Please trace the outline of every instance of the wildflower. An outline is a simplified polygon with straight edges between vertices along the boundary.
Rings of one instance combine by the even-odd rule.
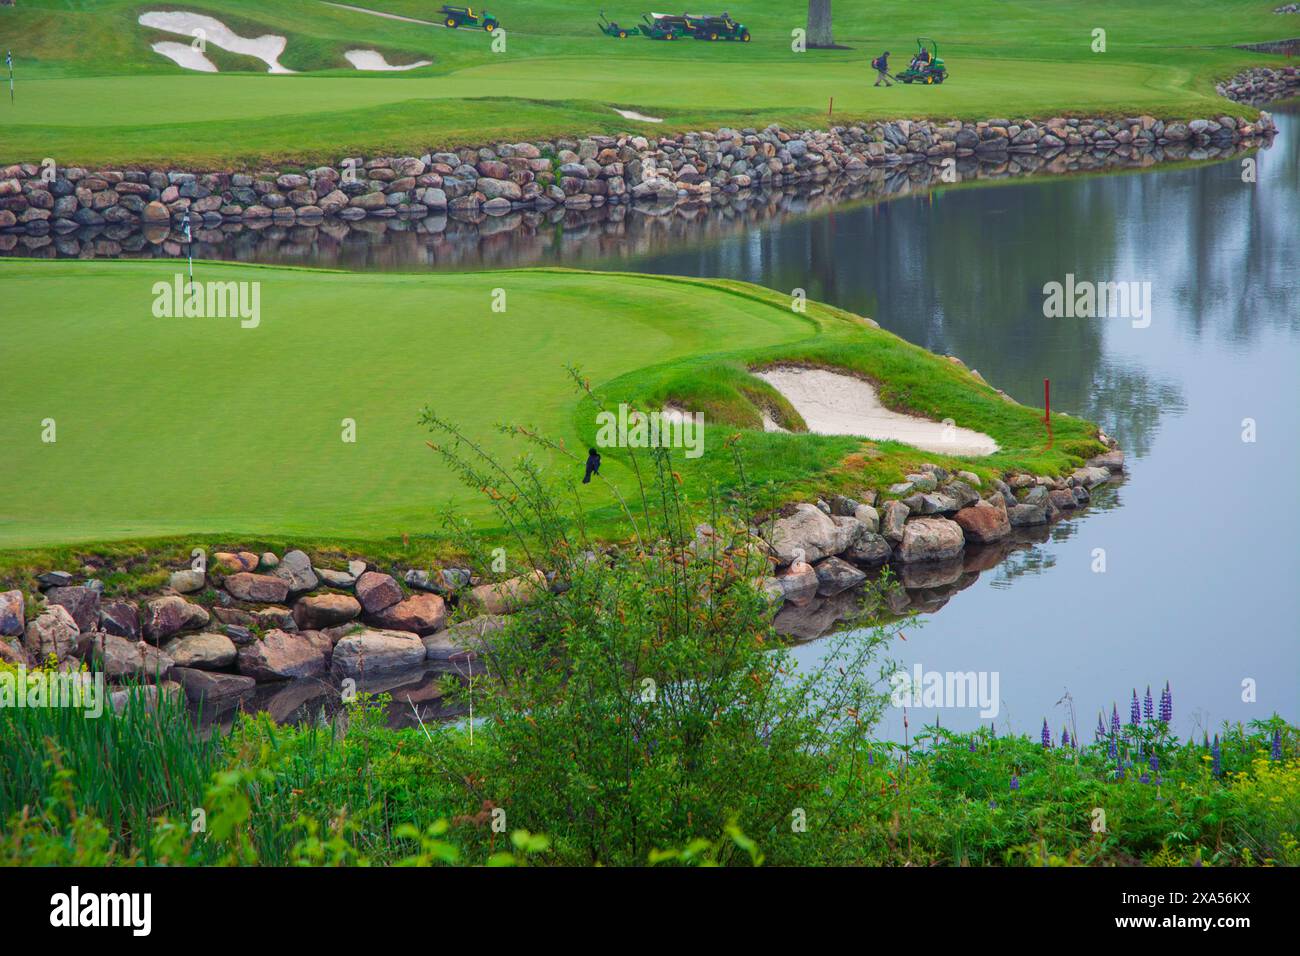
[[[1041,734],[1041,741],[1044,749],[1052,749],[1052,740],[1050,731],[1046,719],[1044,719]]]
[[[1117,760],[1118,756],[1117,739],[1113,734],[1109,739],[1108,752],[1108,758]]]
[[[972,753],[976,751],[976,746],[975,741],[973,735],[968,744],[968,751]]]
[[[1143,711],[1144,721],[1150,723],[1154,718],[1154,710],[1152,694],[1148,684],[1143,702]]]
[[[1134,688],[1132,695],[1130,713],[1130,724],[1137,725],[1141,722],[1141,717],[1138,697]]]
[[[1144,772],[1140,778],[1140,782],[1144,784],[1148,784],[1151,782],[1151,778],[1149,774]]]
[[[1150,758],[1149,763],[1150,767],[1153,772],[1158,773],[1159,769],[1159,757],[1153,754]]]
[[[1073,749],[1072,742],[1067,728],[1063,728],[1062,735],[1062,747],[1068,749]]]
[[[1216,732],[1211,752],[1213,760],[1212,772],[1216,776],[1222,775],[1221,756],[1221,747],[1219,737]]]
[[[1095,731],[1095,741],[1100,741],[1106,734],[1106,732],[1103,713],[1099,710],[1097,727]]]
[[[1111,721],[1111,735],[1118,735],[1121,726],[1116,705],[1113,703]]]
[[[1014,770],[1010,780],[1010,789],[1017,792],[1020,787],[1020,781]]]
[[[1162,692],[1159,707],[1159,717],[1160,721],[1167,724],[1171,722],[1172,718],[1172,693],[1168,681]]]
[[[1280,729],[1275,729],[1273,734],[1271,751],[1270,755],[1270,759],[1274,761],[1281,761],[1282,757],[1281,744],[1281,736]]]

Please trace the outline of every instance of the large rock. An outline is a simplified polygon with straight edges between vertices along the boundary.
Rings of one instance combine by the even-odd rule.
[[[193,569],[185,569],[172,572],[169,579],[169,586],[179,593],[192,593],[203,589],[205,585],[205,572]]]
[[[288,581],[274,575],[265,575],[247,572],[239,572],[225,578],[224,586],[231,595],[240,600],[259,603],[277,603],[286,600],[290,589]]]
[[[423,592],[406,598],[370,616],[382,627],[391,630],[414,632],[421,635],[431,633],[444,626],[448,613],[445,601],[439,595]]]
[[[221,670],[235,663],[237,656],[236,646],[227,635],[211,632],[204,632],[184,636],[174,639],[164,646],[163,650],[178,666],[203,670]]]
[[[256,687],[256,681],[251,677],[225,673],[214,673],[202,670],[178,666],[172,669],[171,678],[180,684],[189,700],[196,703],[221,700],[242,695],[251,691]]]
[[[89,635],[88,659],[93,669],[102,671],[109,680],[120,680],[130,678],[150,681],[168,679],[174,663],[170,655],[143,641],[136,641],[112,634],[100,632]]]
[[[471,660],[488,649],[488,636],[504,629],[509,620],[507,615],[484,614],[453,624],[444,630],[421,638],[426,651],[426,660],[455,663],[465,660]]]
[[[20,641],[0,638],[0,663],[16,666],[27,666],[28,662],[26,652]]]
[[[906,522],[901,542],[894,555],[895,560],[904,563],[947,560],[960,555],[964,546],[964,536],[961,526],[949,519],[934,517],[912,518]]]
[[[401,601],[404,593],[393,577],[385,573],[367,571],[358,577],[355,588],[357,596],[366,613],[375,614]]]
[[[192,603],[179,596],[167,596],[148,602],[145,609],[143,629],[146,638],[156,643],[171,637],[183,631],[199,629],[209,622],[209,613],[202,607]]]
[[[349,595],[329,593],[301,598],[295,605],[293,611],[295,621],[301,630],[315,630],[339,625],[351,620],[360,615],[362,606],[357,599]]]
[[[863,582],[866,578],[866,574],[847,562],[837,557],[828,557],[817,563],[814,568],[818,582],[817,594],[821,596],[830,596],[842,592]]]
[[[259,564],[259,558],[256,554],[245,551],[239,552],[216,552],[213,556],[215,563],[225,571],[234,573],[255,571]]]
[[[24,648],[30,661],[37,665],[43,664],[52,656],[60,663],[72,657],[78,644],[80,632],[74,619],[66,608],[57,604],[52,604],[39,616],[27,624],[23,639]]]
[[[55,587],[46,592],[47,601],[51,604],[63,606],[71,615],[79,630],[87,632],[95,630],[99,618],[100,598],[99,592],[88,587]]]
[[[0,637],[7,636],[21,636],[25,630],[25,613],[24,596],[22,590],[10,590],[0,594]]]
[[[1046,506],[1042,504],[1018,503],[1008,509],[1008,517],[1011,527],[1026,527],[1046,524],[1048,519]]]
[[[882,564],[888,561],[892,555],[892,548],[889,542],[880,534],[868,531],[862,535],[846,550],[841,554],[844,558],[855,563],[869,566]]]
[[[366,630],[343,637],[335,644],[331,670],[336,677],[356,677],[394,671],[422,666],[427,654],[426,647],[418,636],[412,633],[381,630]]]
[[[547,582],[543,572],[536,570],[527,575],[520,576],[500,582],[481,585],[471,590],[469,600],[480,607],[488,614],[505,614],[513,612],[538,600],[547,590]]]
[[[780,564],[791,564],[802,555],[803,560],[811,563],[840,552],[846,545],[847,532],[814,504],[801,503],[796,505],[793,514],[775,520],[772,531],[772,546]]]
[[[776,579],[781,589],[782,597],[787,601],[798,603],[806,601],[815,595],[820,583],[813,567],[805,561],[797,560],[777,572]]]
[[[296,594],[312,590],[318,586],[319,581],[314,571],[309,557],[300,550],[294,550],[285,554],[273,571],[273,575],[287,582],[290,592]]]
[[[955,515],[953,520],[961,527],[967,541],[975,543],[990,543],[1000,540],[1010,533],[1011,527],[1004,509],[999,509],[985,502],[979,502],[975,506],[964,508]]]
[[[260,682],[318,676],[326,670],[325,658],[320,648],[314,641],[299,634],[292,634],[279,629],[274,629],[265,634],[261,640],[239,648],[237,660],[240,673]]]
[[[140,619],[138,607],[132,602],[120,600],[101,603],[98,629],[107,633],[127,638],[133,641],[140,637]]]
[[[905,523],[910,514],[910,509],[900,501],[893,500],[885,502],[883,506],[880,531],[881,535],[888,541],[894,544],[900,543],[903,537]]]

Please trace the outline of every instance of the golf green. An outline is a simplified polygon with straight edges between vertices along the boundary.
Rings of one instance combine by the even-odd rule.
[[[563,366],[575,364],[595,383],[685,356],[810,338],[818,324],[736,284],[569,271],[511,271],[446,275],[355,274],[196,262],[196,281],[259,283],[259,323],[237,318],[157,317],[158,291],[173,288],[183,261],[52,262],[0,261],[3,409],[0,420],[6,490],[0,512],[0,548],[197,532],[334,534],[358,537],[431,533],[445,505],[471,517],[485,513],[481,495],[462,486],[438,461],[417,418],[426,404],[499,452],[520,447],[495,434],[498,423],[535,425],[574,445],[577,393]],[[355,442],[345,442],[345,418],[355,422]]]

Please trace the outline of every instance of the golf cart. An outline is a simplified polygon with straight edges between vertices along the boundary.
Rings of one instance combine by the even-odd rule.
[[[638,32],[636,26],[626,27],[621,26],[616,22],[608,20],[603,10],[600,12],[600,19],[598,22],[598,26],[602,33],[608,36],[623,39],[636,35]]]
[[[644,23],[638,26],[642,34],[650,39],[671,41],[688,34],[690,30],[686,17],[679,15],[668,15],[652,13],[642,17]]]
[[[462,26],[480,27],[488,32],[492,32],[499,27],[499,20],[484,10],[477,14],[470,7],[443,5],[440,10],[443,24],[451,30]]]
[[[726,11],[717,16],[700,16],[686,15],[688,26],[696,39],[712,41],[723,40],[749,42],[751,37],[747,28],[730,17]]]
[[[907,69],[897,74],[896,79],[904,83],[941,84],[948,76],[944,62],[938,55],[936,42],[930,38],[923,37],[917,39],[918,52],[914,56]]]

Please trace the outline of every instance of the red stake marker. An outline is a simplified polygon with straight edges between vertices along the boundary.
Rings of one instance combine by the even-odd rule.
[[[829,98],[828,109],[828,117],[831,116],[833,109],[833,96]]]
[[[1044,378],[1045,410],[1044,422],[1050,422],[1050,379]]]

